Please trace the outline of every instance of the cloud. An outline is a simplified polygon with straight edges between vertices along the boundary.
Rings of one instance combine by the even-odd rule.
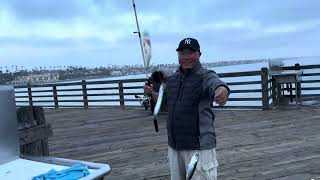
[[[83,14],[86,7],[86,1],[82,1],[82,3],[76,0],[70,0],[66,1],[62,0],[30,0],[26,1],[16,0],[5,0],[1,3],[4,5],[20,19],[30,20],[57,19],[73,18]]]
[[[195,2],[194,0],[178,1],[157,1],[135,0],[141,30],[150,32],[153,51],[153,63],[169,63],[176,62],[176,54],[175,50],[178,42],[185,37],[194,37],[198,39],[204,52],[203,58],[209,59],[229,57],[253,57],[270,56],[272,52],[282,55],[290,54],[290,48],[295,54],[299,53],[304,54],[313,53],[320,36],[320,16],[318,12],[320,1],[314,0],[303,1],[299,0],[267,1],[235,0],[203,0]],[[0,5],[0,64],[5,61],[9,63],[22,61],[23,57],[29,57],[36,63],[54,60],[58,63],[86,63],[103,64],[105,59],[116,64],[135,64],[140,62],[141,58],[140,46],[137,35],[132,33],[137,29],[131,0],[47,0],[1,0]],[[90,62],[84,60],[90,58]]]
[[[44,39],[48,40],[51,39],[55,41],[63,39],[76,41],[77,39],[80,41],[84,39],[99,39],[111,45],[115,45],[120,41],[135,36],[132,31],[136,31],[136,26],[135,19],[132,12],[116,13],[107,17],[99,12],[92,10],[89,17],[76,16],[71,19],[59,20],[49,20],[36,18],[36,20],[26,20],[20,18],[7,9],[2,9],[0,12],[0,26],[4,28],[0,28],[0,37],[28,39],[28,38],[32,41],[34,39]],[[151,13],[140,13],[139,16],[141,22],[142,20],[143,27],[149,27],[159,22],[163,18],[159,14]]]

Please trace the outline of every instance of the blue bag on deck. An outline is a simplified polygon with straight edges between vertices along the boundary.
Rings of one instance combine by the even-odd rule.
[[[77,180],[90,174],[89,170],[88,170],[87,166],[83,166],[78,164],[76,165],[74,165],[71,167],[70,168],[59,171],[57,171],[53,169],[48,172],[44,174],[39,175],[33,178],[32,180]]]

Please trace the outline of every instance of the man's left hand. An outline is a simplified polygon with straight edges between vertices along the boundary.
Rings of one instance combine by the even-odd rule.
[[[225,105],[228,99],[229,93],[226,87],[222,86],[219,86],[215,91],[215,96],[214,98],[215,102],[221,106]]]

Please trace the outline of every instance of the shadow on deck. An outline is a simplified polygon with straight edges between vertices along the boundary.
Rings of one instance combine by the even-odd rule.
[[[307,180],[320,178],[320,106],[300,106],[286,109],[263,111],[232,111],[222,110],[216,111],[217,152],[218,160],[220,165],[218,169],[219,179],[250,179]],[[106,163],[111,166],[113,172],[104,179],[122,179],[168,179],[170,174],[167,162],[167,141],[165,125],[165,119],[159,122],[160,133],[154,133],[153,124],[148,112],[143,110],[97,109],[51,109],[46,111],[47,122],[52,124],[54,136],[49,139],[50,156]]]

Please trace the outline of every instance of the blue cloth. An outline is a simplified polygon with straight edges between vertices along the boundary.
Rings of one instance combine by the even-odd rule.
[[[90,174],[89,170],[88,170],[87,166],[83,166],[78,164],[71,166],[70,168],[59,171],[57,171],[53,169],[48,172],[44,174],[39,175],[33,178],[32,180],[76,180],[86,176]]]

